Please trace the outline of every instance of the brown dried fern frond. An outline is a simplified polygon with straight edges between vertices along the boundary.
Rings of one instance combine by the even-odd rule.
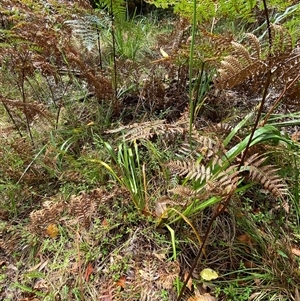
[[[215,80],[215,85],[218,89],[231,88],[243,84],[247,84],[247,90],[252,87],[253,92],[259,92],[264,86],[265,76],[268,70],[272,70],[271,84],[276,91],[284,89],[285,93],[287,86],[292,92],[293,86],[289,87],[300,71],[300,62],[299,58],[293,49],[292,38],[288,31],[281,26],[277,25],[271,25],[271,38],[272,43],[270,49],[266,49],[267,57],[262,59],[262,48],[259,39],[254,35],[250,33],[246,34],[248,41],[248,48],[241,44],[236,42],[232,42],[233,51],[221,61],[218,71],[218,76]],[[291,92],[292,95],[296,95],[296,93]]]
[[[115,133],[124,131],[129,130],[121,137],[127,141],[132,141],[140,139],[146,139],[148,140],[152,138],[157,135],[175,135],[177,134],[182,135],[186,132],[186,128],[182,126],[182,125],[178,123],[168,124],[163,120],[157,120],[153,121],[149,121],[140,123],[135,123],[131,125],[127,126],[122,126],[116,129],[112,130],[106,131],[106,133]]]
[[[233,127],[233,126],[227,123],[221,123],[215,124],[213,123],[209,125],[208,130],[209,131],[215,133],[219,135],[226,135],[230,133],[232,131]]]
[[[271,40],[272,38],[271,52],[273,56],[281,56],[281,57],[285,56],[289,56],[293,49],[292,37],[291,36],[288,30],[281,26],[276,24],[271,24]]]
[[[80,195],[76,196],[71,196],[71,198],[69,206],[69,211],[71,215],[75,216],[78,220],[80,225],[81,225],[85,228],[88,229],[91,223],[91,218],[94,211],[95,211],[97,202],[102,198],[104,194],[102,190],[100,189],[95,189],[89,193],[83,192]]]
[[[35,233],[42,236],[46,236],[47,234],[47,227],[52,224],[55,224],[66,207],[66,203],[63,201],[55,202],[47,201],[43,204],[44,208],[43,209],[37,210],[34,211],[30,213],[30,220],[31,222],[29,228]]]
[[[241,179],[240,172],[237,168],[237,165],[233,165],[231,166],[230,166],[225,170],[214,176],[208,181],[206,185],[206,189],[207,193],[215,195],[224,196],[225,196],[229,195],[233,193],[237,187],[239,180]]]
[[[252,59],[250,54],[248,50],[242,44],[235,42],[230,43],[232,44],[234,51],[233,49],[233,54],[238,58],[240,62],[242,62],[244,66],[247,66],[251,64],[252,63]]]
[[[199,164],[192,161],[181,161],[177,160],[175,161],[169,162],[167,165],[170,169],[172,173],[177,175],[180,176],[184,176],[189,179],[200,180],[200,182],[202,182],[208,180],[211,176],[211,168],[209,167],[204,166],[203,164]]]
[[[255,59],[251,59],[249,52],[248,54],[250,59],[240,63],[240,66],[234,59],[233,61],[232,56],[225,57],[221,64],[222,68],[218,70],[219,74],[218,78],[214,81],[217,88],[221,89],[226,88],[231,88],[248,80],[258,77],[258,74],[262,73],[263,70],[266,70],[266,65],[262,61]],[[239,68],[242,64],[243,68]]]
[[[190,187],[179,185],[178,185],[172,189],[168,190],[168,193],[172,195],[177,195],[181,197],[186,198],[190,197],[194,195],[195,191],[190,188]]]
[[[254,34],[250,33],[246,33],[246,37],[248,38],[248,41],[250,45],[250,48],[255,52],[251,53],[251,57],[255,57],[257,59],[261,59],[261,45],[259,40]]]
[[[229,34],[223,35],[225,34],[214,34],[208,31],[204,28],[203,27],[200,29],[205,41],[201,41],[200,48],[201,51],[205,53],[208,57],[208,61],[210,61],[219,60],[222,55],[223,57],[223,54],[229,51],[227,50],[232,48],[231,42],[233,41],[233,36]]]
[[[249,171],[249,176],[251,180],[260,183],[264,188],[266,190],[276,197],[281,197],[282,199],[287,192],[287,188],[286,184],[282,178],[277,174],[278,168],[273,165],[263,165],[266,160],[266,158],[256,153],[246,160],[244,164],[245,169]]]
[[[194,131],[193,130],[192,137],[192,138],[196,144],[198,150],[201,154],[203,156],[207,159],[209,159],[214,155],[218,154],[219,153],[224,154],[225,152],[222,142],[220,142],[216,136],[213,138],[207,135],[203,135],[198,132]]]
[[[20,100],[12,100],[0,95],[0,101],[9,109],[11,114],[13,114],[16,110],[20,111],[28,118],[30,122],[35,118],[38,116],[43,118],[49,121],[50,122],[52,122],[53,118],[52,114],[50,114],[43,104],[35,102],[28,102],[26,103]]]

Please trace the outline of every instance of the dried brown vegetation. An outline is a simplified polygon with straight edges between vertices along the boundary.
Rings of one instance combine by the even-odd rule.
[[[98,300],[175,300],[182,282],[186,277],[213,218],[211,233],[194,272],[184,299],[195,300],[211,297],[215,287],[204,285],[198,274],[207,265],[226,275],[220,287],[227,281],[245,290],[250,286],[254,294],[272,286],[281,291],[277,295],[292,296],[299,282],[296,259],[298,236],[292,234],[298,223],[289,213],[296,212],[298,207],[291,203],[291,187],[298,192],[298,128],[289,128],[284,135],[273,125],[266,124],[277,108],[299,111],[299,44],[293,45],[291,36],[284,27],[272,24],[270,45],[250,32],[242,42],[235,42],[233,34],[215,34],[199,25],[199,34],[196,38],[194,66],[189,78],[190,35],[191,29],[190,20],[183,18],[173,20],[173,32],[160,34],[145,57],[136,61],[116,52],[111,37],[118,25],[111,15],[91,11],[88,1],[34,1],[2,0],[0,11],[0,98],[2,115],[0,135],[0,205],[4,207],[0,214],[0,267],[6,276],[4,285],[0,276],[0,299],[25,300],[38,297],[65,300],[85,299]],[[263,118],[254,132],[253,144],[246,147],[254,123],[260,97],[265,89],[270,92]],[[91,31],[97,32],[91,39],[96,45],[92,50],[86,48],[84,39],[89,40]],[[293,164],[292,179],[285,177],[283,170]],[[101,45],[105,29],[109,34],[109,41]],[[122,41],[127,41],[131,31],[125,29]],[[194,115],[189,112],[191,101],[196,103]],[[108,26],[93,27],[99,20]],[[267,74],[271,72],[270,85],[266,85]],[[133,195],[142,198],[132,203]],[[272,280],[265,284],[265,274]],[[226,301],[225,292],[219,298]],[[255,271],[255,278],[247,277]],[[193,88],[188,96],[189,84]]]

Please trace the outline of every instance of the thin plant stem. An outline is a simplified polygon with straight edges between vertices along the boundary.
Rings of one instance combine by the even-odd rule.
[[[189,67],[189,108],[190,112],[189,125],[189,138],[191,143],[191,136],[193,125],[194,119],[195,103],[193,99],[193,89],[192,85],[193,67],[194,48],[195,42],[195,38],[196,28],[197,16],[196,11],[197,5],[196,7],[197,2],[198,1],[194,0],[193,5],[193,16],[192,35],[191,44],[190,48]]]
[[[272,113],[279,104],[286,92],[288,90],[294,85],[297,80],[299,80],[300,76],[300,74],[293,79],[293,81],[287,86],[289,87],[285,87],[283,91],[279,96],[275,102],[269,110],[267,114],[264,118],[263,125],[265,125],[269,118]]]
[[[113,86],[114,90],[113,101],[113,107],[115,107],[117,99],[117,73],[116,54],[116,47],[115,28],[115,23],[113,9],[113,1],[111,0],[110,3],[111,9],[110,13],[111,17],[111,24],[112,28],[111,29],[113,52]]]
[[[9,117],[13,123],[17,131],[21,138],[23,137],[22,133],[13,116],[10,111],[8,107],[3,100],[2,103]]]
[[[98,49],[99,61],[99,65],[101,70],[103,69],[102,60],[101,46],[101,42],[100,33],[99,29],[97,29],[97,39]]]

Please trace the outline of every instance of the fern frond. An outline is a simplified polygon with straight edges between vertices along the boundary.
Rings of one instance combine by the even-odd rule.
[[[156,120],[154,121],[150,121],[138,123],[135,123],[131,125],[126,126],[122,126],[116,129],[106,131],[106,133],[116,133],[128,130],[124,135],[119,138],[125,138],[125,141],[131,141],[141,139],[150,139],[156,135],[173,135],[177,134],[182,135],[187,131],[180,123],[176,123],[170,124],[165,123],[165,120]]]
[[[193,179],[197,181],[198,179],[201,182],[205,181],[211,177],[211,168],[209,167],[204,166],[203,164],[199,164],[191,161],[183,161],[175,160],[177,161],[172,161],[167,164],[173,174],[175,174],[179,176],[184,176],[189,179],[191,180]]]
[[[59,201],[61,202],[46,202],[43,204],[44,208],[39,210],[36,210],[30,213],[30,229],[35,233],[39,235],[44,236],[46,235],[46,232],[47,226],[56,222],[64,210],[66,206],[65,202],[63,201]]]
[[[281,26],[276,24],[272,24],[271,27],[271,34],[272,42],[271,53],[276,56],[280,55],[281,57],[285,56],[289,56],[293,49],[292,44],[292,38],[288,30],[285,29]]]
[[[109,20],[107,16],[103,14],[101,18],[97,16],[93,15],[86,15],[79,19],[69,20],[63,22],[70,27],[71,27],[73,35],[77,37],[81,42],[84,47],[90,52],[97,44],[96,42],[98,38],[98,32],[101,30],[109,27]]]
[[[77,218],[78,218],[79,223],[87,229],[90,225],[91,221],[91,216],[95,209],[96,205],[96,200],[100,200],[98,199],[102,197],[102,191],[97,189],[89,193],[83,192],[81,194],[77,196],[71,196],[69,207],[70,214],[71,214]]]
[[[126,12],[126,6],[124,1],[122,0],[112,0],[114,1],[108,0],[100,0],[99,2],[101,7],[104,8],[106,8],[109,12],[109,13],[113,15],[116,20],[120,19],[123,20],[124,20]]]
[[[244,165],[249,172],[250,179],[255,182],[260,183],[264,188],[266,190],[276,197],[283,197],[287,193],[287,189],[286,185],[281,177],[277,174],[278,168],[272,165],[263,165],[266,159],[266,158],[258,154],[254,154],[249,158],[245,161]]]
[[[292,82],[291,78],[295,78],[299,73],[299,58],[293,53],[292,39],[291,34],[281,26],[274,24],[271,27],[271,34],[272,42],[270,51],[270,55],[263,59],[261,54],[262,50],[260,41],[256,36],[250,33],[246,34],[249,44],[248,50],[243,44],[235,42],[231,42],[233,50],[231,54],[223,58],[220,64],[218,71],[219,75],[215,80],[215,84],[218,89],[229,88],[245,83],[247,83],[247,90],[251,86],[256,92],[264,86],[264,80],[267,70],[271,68],[272,72],[272,85],[276,91],[284,89]]]
[[[241,62],[235,57],[231,55],[227,56],[221,62],[221,66],[224,66],[225,70],[227,69],[233,73],[238,72],[243,69],[243,66]]]
[[[250,65],[252,61],[249,51],[241,44],[233,41],[231,43],[233,47],[235,56],[240,59],[241,62],[245,62],[244,63],[245,66]]]
[[[207,136],[204,136],[197,133],[193,133],[192,135],[192,139],[193,147],[188,143],[183,143],[180,148],[179,150],[179,154],[183,154],[185,157],[189,157],[194,159],[196,160],[200,158],[198,157],[201,157],[207,161],[208,160],[214,155],[218,153],[222,150],[222,146],[215,140]]]
[[[190,188],[186,186],[177,185],[176,187],[170,190],[168,190],[168,193],[170,193],[174,195],[177,195],[181,197],[186,198],[191,196],[196,192]]]
[[[167,163],[167,166],[170,170],[172,174],[180,176],[184,176],[188,174],[193,166],[194,163],[191,161],[185,161],[175,160],[177,161],[172,161]]]
[[[211,194],[222,196],[225,196],[233,193],[237,187],[238,183],[241,179],[240,172],[241,171],[237,170],[237,165],[234,165],[230,166],[225,170],[215,175],[207,182],[205,187],[207,192]]]
[[[259,40],[254,34],[250,33],[246,33],[246,35],[248,39],[250,46],[250,48],[254,50],[254,54],[251,55],[257,59],[260,59],[261,55],[261,45]]]

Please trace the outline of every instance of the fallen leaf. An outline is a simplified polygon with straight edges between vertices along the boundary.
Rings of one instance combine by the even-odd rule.
[[[192,278],[189,278],[188,283],[187,281],[186,287],[191,291],[192,291],[193,281],[192,283]],[[187,278],[189,273],[185,273],[184,276],[184,280],[185,282]]]
[[[56,238],[58,236],[59,232],[59,231],[58,227],[54,224],[49,224],[47,227],[46,232],[48,236],[52,238]]]
[[[163,57],[165,58],[169,58],[169,55],[161,48],[160,47],[160,51]]]
[[[253,244],[252,239],[248,233],[244,233],[246,234],[239,235],[237,238],[237,240],[249,246],[253,246]]]
[[[94,269],[91,263],[89,263],[86,269],[85,274],[85,281],[87,281],[88,283],[90,275],[93,273]]]
[[[188,301],[217,301],[217,298],[213,296],[212,296],[208,293],[204,293],[206,294],[193,296],[188,299]]]
[[[291,248],[291,250],[292,254],[293,254],[300,257],[300,250],[296,248]]]
[[[118,280],[116,284],[118,285],[116,286],[123,288],[124,289],[126,285],[126,277],[125,276],[121,276]]]
[[[109,226],[109,223],[107,219],[105,218],[102,222],[102,226],[106,227]]]
[[[209,268],[208,268],[201,270],[200,276],[201,276],[203,280],[209,281],[215,279],[217,279],[219,277],[217,272],[216,272],[213,270]]]
[[[256,266],[254,262],[252,261],[248,261],[246,260],[243,262],[245,267],[248,268],[255,268]]]
[[[35,283],[33,288],[39,291],[48,292],[49,290],[49,286],[46,280],[42,279],[39,280]]]
[[[157,217],[161,219],[163,218],[167,218],[168,216],[167,206],[167,202],[160,202],[158,201],[155,205],[155,213]]]

